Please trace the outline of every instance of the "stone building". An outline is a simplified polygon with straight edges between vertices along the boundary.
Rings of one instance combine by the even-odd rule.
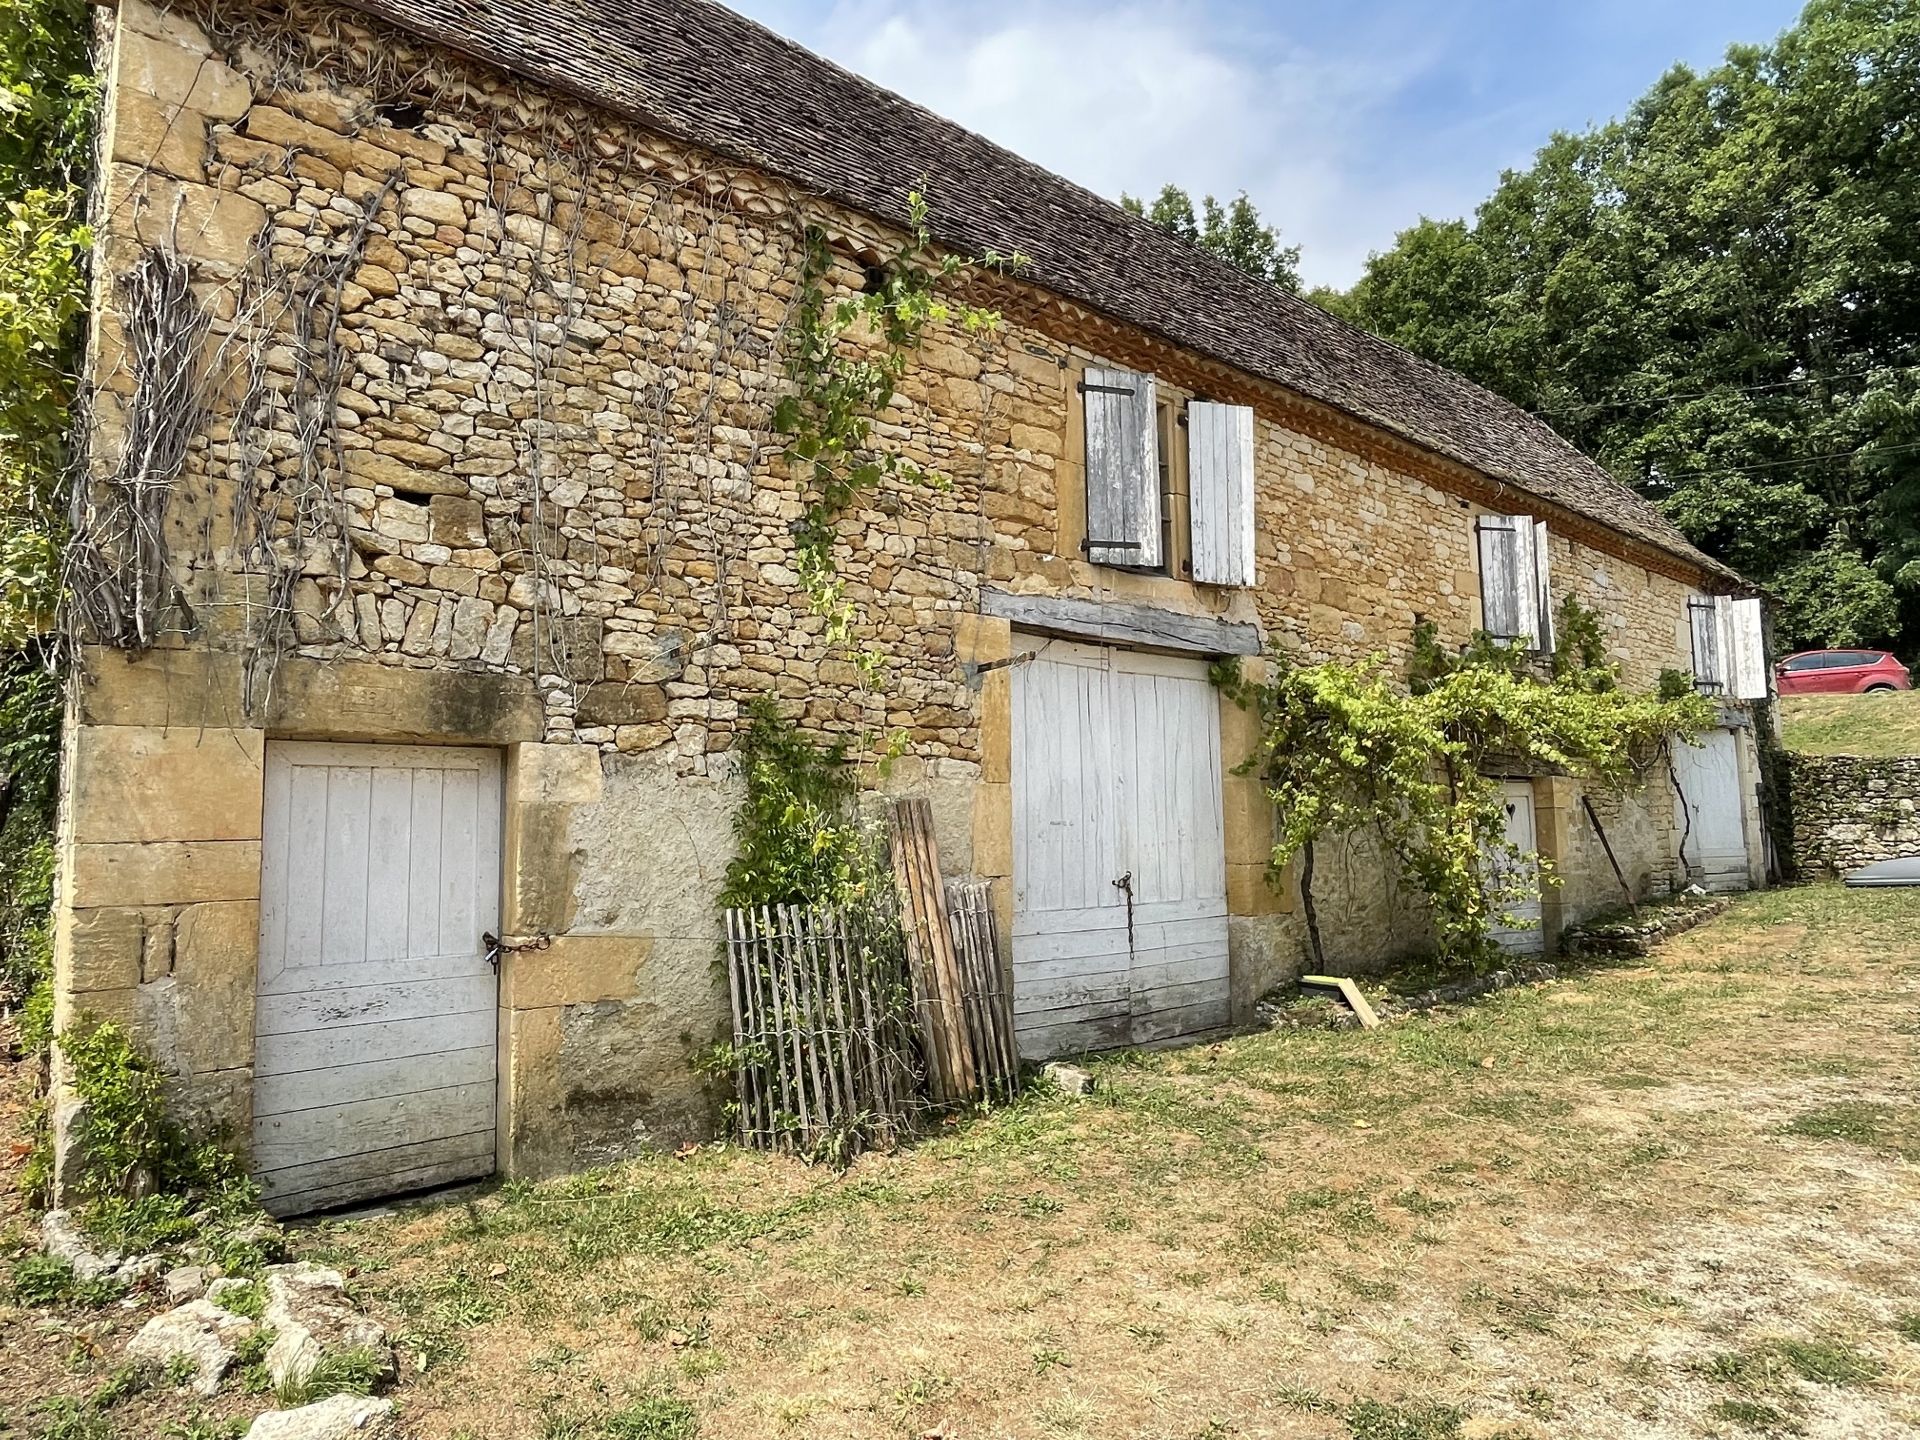
[[[127,1022],[175,1074],[182,1110],[239,1140],[279,1209],[311,1208],[478,1173],[549,1174],[709,1131],[716,1109],[692,1062],[726,1027],[713,899],[731,852],[732,746],[752,697],[771,695],[816,734],[905,737],[886,787],[931,800],[945,868],[992,879],[1028,1053],[1143,1042],[1227,1024],[1301,964],[1295,894],[1266,878],[1272,823],[1256,783],[1236,773],[1250,722],[1207,685],[1210,659],[1407,657],[1419,621],[1456,646],[1483,627],[1539,647],[1548,603],[1571,592],[1598,612],[1630,684],[1689,669],[1727,696],[1726,725],[1668,784],[1590,810],[1564,777],[1513,777],[1514,820],[1562,870],[1532,944],[1621,893],[1599,829],[1634,892],[1762,878],[1750,718],[1733,697],[1765,693],[1753,601],[1651,508],[1529,416],[703,0],[597,6],[373,0],[357,8],[122,0],[106,10],[89,487],[77,526],[75,613],[89,638],[72,704],[57,952],[58,1022],[89,1013]],[[808,600],[794,557],[804,478],[776,431],[809,231],[830,245],[830,287],[857,293],[901,250],[916,187],[949,254],[1024,256],[954,276],[955,298],[999,313],[991,330],[939,320],[916,347],[878,440],[946,481],[884,484],[839,520],[836,558],[859,645],[884,659],[870,682]],[[1328,847],[1316,891],[1335,956],[1359,968],[1419,945],[1419,921],[1365,847]]]

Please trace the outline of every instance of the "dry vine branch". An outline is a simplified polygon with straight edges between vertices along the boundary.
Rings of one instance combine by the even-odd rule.
[[[188,606],[169,564],[165,530],[168,501],[205,414],[201,344],[210,319],[192,291],[188,265],[168,249],[148,247],[116,288],[134,389],[126,399],[122,447],[111,473],[74,489],[73,538],[68,549],[68,615],[73,639],[141,650],[155,644],[165,613]]]

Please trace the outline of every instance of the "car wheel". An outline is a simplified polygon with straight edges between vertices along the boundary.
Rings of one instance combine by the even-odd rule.
[[[1895,687],[1890,684],[1881,683],[1869,685],[1866,689],[1864,693],[1894,693]]]

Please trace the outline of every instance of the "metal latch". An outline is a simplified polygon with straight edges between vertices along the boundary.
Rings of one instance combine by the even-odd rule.
[[[504,947],[499,936],[489,933],[483,933],[482,938],[484,950],[484,957],[492,970],[497,975],[500,969]]]

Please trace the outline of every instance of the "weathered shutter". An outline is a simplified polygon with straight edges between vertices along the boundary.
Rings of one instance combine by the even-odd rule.
[[[1745,700],[1766,699],[1770,691],[1762,626],[1761,602],[1756,598],[1738,599],[1722,596],[1716,599],[1720,622],[1724,678],[1727,692],[1734,698]]]
[[[1548,528],[1544,521],[1535,521],[1533,530],[1534,550],[1534,603],[1538,619],[1535,640],[1535,648],[1544,652],[1554,651],[1557,645],[1555,629],[1554,604],[1551,586]]]
[[[1153,378],[1125,371],[1089,368],[1082,383],[1086,424],[1087,546],[1090,561],[1125,568],[1156,568],[1162,563],[1160,493],[1157,448],[1156,388]]]
[[[1188,434],[1193,562],[1193,579],[1201,583],[1247,587],[1255,584],[1254,413],[1251,407],[1195,402],[1188,405]]]
[[[1484,515],[1476,521],[1478,541],[1483,610],[1481,627],[1490,636],[1501,639],[1514,639],[1521,633],[1516,581],[1519,572],[1518,533],[1511,516]]]
[[[1528,516],[1483,515],[1476,521],[1479,543],[1483,609],[1483,628],[1492,638],[1523,642],[1529,649],[1539,648],[1541,635],[1540,598],[1543,571],[1534,521]]]
[[[1688,601],[1693,654],[1693,672],[1698,688],[1707,693],[1717,694],[1723,690],[1725,677],[1722,656],[1722,627],[1719,608],[1713,598],[1695,596]]]

